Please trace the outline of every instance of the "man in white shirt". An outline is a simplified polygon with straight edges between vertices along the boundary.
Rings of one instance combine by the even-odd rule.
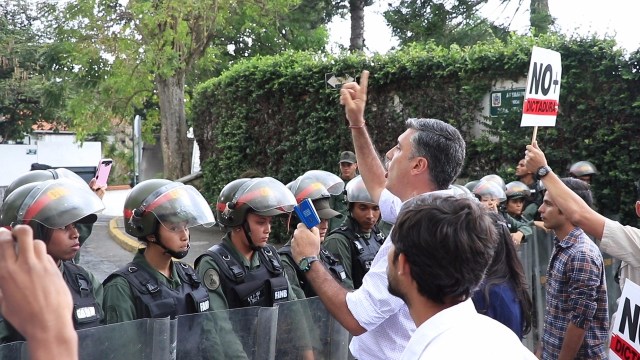
[[[577,195],[567,187],[549,167],[545,156],[536,143],[527,146],[525,161],[526,167],[531,171],[538,174],[547,191],[557,202],[560,210],[567,216],[572,223],[581,228],[589,235],[601,240],[600,249],[614,257],[623,261],[620,270],[620,288],[624,286],[625,280],[628,279],[640,285],[640,229],[629,226],[625,226],[616,221],[611,220],[601,215],[594,210]],[[640,184],[638,184],[638,197],[635,205],[636,213],[640,218]],[[612,318],[611,325],[616,322]]]
[[[372,200],[379,204],[383,220],[393,223],[402,203],[417,195],[438,191],[453,194],[448,188],[458,175],[463,165],[465,153],[465,143],[459,132],[452,126],[435,119],[407,119],[407,130],[398,137],[398,143],[386,153],[387,167],[383,166],[367,132],[364,116],[367,95],[368,71],[363,71],[360,84],[354,82],[342,85],[340,102],[345,106],[346,116],[349,122],[360,172]],[[386,273],[387,257],[391,244],[388,237],[375,257],[360,289],[349,292],[333,279],[328,271],[322,266],[313,262],[306,266],[307,278],[324,304],[331,313],[354,337],[350,347],[352,354],[359,359],[396,359],[400,357],[415,329],[415,325],[404,302],[389,293]],[[298,232],[291,243],[295,262],[306,264],[319,252],[319,239],[308,232]]]
[[[470,297],[481,281],[494,253],[498,239],[492,219],[480,204],[468,197],[456,198],[427,194],[417,196],[404,204],[391,236],[392,245],[388,257],[388,288],[390,293],[402,299],[408,306],[411,316],[417,327],[402,356],[402,360],[459,358],[502,359],[535,359],[535,355],[525,348],[513,331],[494,319],[477,313]]]

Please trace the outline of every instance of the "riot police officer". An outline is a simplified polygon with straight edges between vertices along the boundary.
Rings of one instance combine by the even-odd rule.
[[[574,178],[577,178],[591,184],[594,175],[598,173],[596,168],[591,162],[587,161],[579,161],[573,164],[572,164],[569,170],[570,176]]]
[[[105,289],[104,306],[107,323],[113,323],[145,318],[175,317],[180,315],[205,312],[210,309],[208,293],[193,268],[185,263],[171,259],[182,259],[187,255],[189,248],[189,228],[198,225],[212,226],[214,222],[213,214],[207,202],[194,187],[163,179],[153,179],[141,182],[133,188],[125,201],[124,212],[125,231],[147,245],[134,256],[133,261],[109,276],[104,282]]]
[[[514,181],[507,184],[505,193],[507,199],[505,203],[504,210],[505,212],[518,221],[522,221],[522,214],[524,210],[524,204],[526,199],[530,197],[531,192],[528,186],[522,182],[518,181]]]
[[[343,189],[351,180],[357,176],[358,165],[355,153],[351,151],[344,151],[340,153],[339,161],[340,173],[340,178],[344,181]],[[341,225],[345,218],[348,212],[348,208],[344,192],[336,194],[332,193],[330,204],[331,208],[340,213],[340,216],[335,216],[329,220],[329,232]]]
[[[36,182],[59,179],[67,179],[72,180],[82,185],[87,186],[85,180],[75,173],[65,168],[51,168],[53,169],[39,170],[33,170],[22,175],[15,179],[5,190],[3,198],[6,199],[14,190],[23,185]],[[77,228],[79,235],[80,246],[82,246],[92,232],[93,224],[81,224],[77,224]],[[90,189],[101,199],[104,197],[106,188],[97,186],[95,177],[88,184]],[[80,251],[78,251],[73,259],[75,263],[79,263],[80,255]]]
[[[532,235],[532,229],[524,222],[517,221],[501,209],[500,204],[506,200],[506,194],[503,188],[496,182],[489,180],[481,180],[474,188],[473,192],[481,203],[485,204],[490,211],[498,212],[504,220],[505,223],[511,234],[512,239],[515,245],[518,245],[527,240],[526,236]]]
[[[344,285],[350,289],[360,288],[362,279],[369,269],[372,261],[377,253],[386,236],[378,227],[380,219],[380,210],[378,204],[373,201],[367,191],[362,178],[358,176],[349,182],[346,187],[346,193],[349,212],[342,226],[330,232],[323,244],[326,248],[340,260],[345,268],[347,278]]]
[[[78,224],[93,224],[97,219],[97,214],[105,208],[100,200],[87,186],[68,179],[58,179],[29,183],[13,189],[5,199],[0,210],[0,226],[14,226],[20,224],[28,224],[33,230],[34,238],[41,239],[46,243],[48,253],[58,265],[72,295],[74,307],[72,316],[76,330],[102,325],[104,317],[102,309],[103,293],[103,286],[90,272],[71,261],[80,248]],[[5,320],[0,325],[0,341],[7,342],[23,340],[22,336]]]
[[[296,298],[292,293],[277,251],[273,245],[268,244],[272,217],[290,213],[296,204],[293,194],[278,180],[268,177],[251,179],[245,178],[235,180],[226,185],[221,191],[216,206],[216,215],[218,222],[226,232],[221,243],[213,246],[205,253],[197,258],[195,263],[198,273],[203,279],[214,308],[239,308],[251,306],[269,306]]]
[[[306,199],[311,199],[320,219],[318,226],[321,242],[328,231],[328,224],[331,219],[341,215],[330,207],[330,193],[328,189],[336,189],[342,192],[344,184],[342,180],[334,174],[320,170],[310,170],[287,185],[295,197],[296,202],[299,203]],[[331,252],[321,245],[320,252],[314,260],[306,260],[306,265],[296,264],[291,253],[291,245],[289,240],[279,251],[288,278],[294,292],[300,298],[317,296],[315,291],[307,280],[305,274],[305,266],[309,265],[311,261],[317,260],[324,264],[338,282],[344,282],[346,278],[345,268]],[[291,233],[295,229],[300,221],[295,214],[290,222]]]

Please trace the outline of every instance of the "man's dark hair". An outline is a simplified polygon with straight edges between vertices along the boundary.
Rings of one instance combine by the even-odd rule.
[[[452,126],[440,120],[434,119],[425,119],[411,118],[406,121],[407,128],[417,130],[416,134],[411,138],[412,147],[412,157],[423,157],[427,159],[431,179],[435,186],[440,190],[447,189],[458,176],[463,166],[465,155],[465,142],[458,130]]]
[[[586,202],[588,206],[592,207],[593,201],[592,194],[590,190],[590,185],[586,182],[576,178],[562,178],[561,181],[570,189],[579,196]]]
[[[404,254],[409,265],[412,277],[417,284],[418,290],[422,295],[437,303],[443,304],[448,300],[464,300],[470,297],[483,278],[486,270],[492,259],[498,241],[494,224],[487,211],[479,202],[467,197],[440,196],[427,194],[416,197],[403,206],[391,235],[395,249],[393,260],[395,265],[400,254]]]

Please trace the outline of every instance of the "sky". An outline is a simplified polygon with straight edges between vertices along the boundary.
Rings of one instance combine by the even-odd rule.
[[[551,14],[556,20],[556,27],[564,34],[589,34],[608,35],[615,38],[619,45],[629,51],[640,49],[640,33],[638,29],[638,13],[640,13],[640,0],[549,0],[549,6]],[[397,45],[397,40],[391,36],[390,30],[386,25],[382,13],[386,8],[389,1],[383,0],[378,0],[371,6],[366,8],[365,21],[365,43],[370,52],[386,53],[392,46]],[[512,31],[523,34],[528,32],[529,22],[529,0],[524,0],[519,10],[515,4],[508,6],[500,5],[500,0],[490,0],[481,10],[481,14],[490,19],[498,19],[500,23],[506,24],[511,23],[510,27]],[[350,31],[349,20],[336,18],[330,25],[330,44],[338,43],[348,47]],[[331,50],[337,50],[337,46],[330,45]]]

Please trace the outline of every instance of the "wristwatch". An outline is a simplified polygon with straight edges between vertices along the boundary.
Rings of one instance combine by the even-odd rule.
[[[543,178],[545,176],[551,172],[553,170],[548,166],[542,166],[537,169],[536,174],[539,179]]]
[[[313,262],[319,261],[319,260],[317,256],[308,256],[310,257],[305,257],[301,259],[298,265],[301,271],[305,272],[309,271]]]

